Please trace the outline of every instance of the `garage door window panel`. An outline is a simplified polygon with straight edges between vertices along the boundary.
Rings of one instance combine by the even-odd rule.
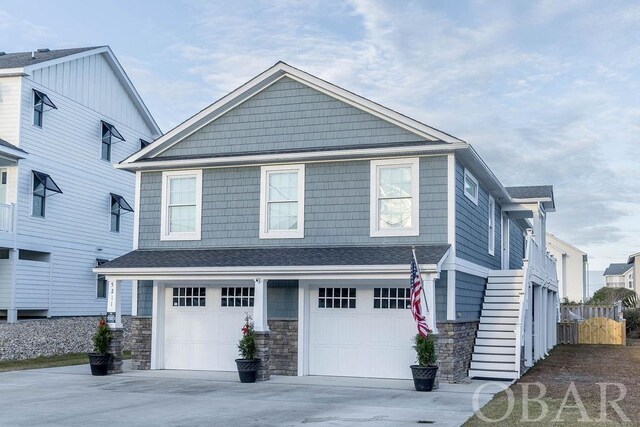
[[[251,287],[223,287],[221,290],[221,307],[254,307],[255,288]]]
[[[373,309],[406,309],[410,308],[410,288],[374,288]]]
[[[319,288],[318,307],[321,308],[331,308],[356,309],[356,288]]]
[[[174,287],[172,291],[173,298],[172,302],[174,307],[206,307],[206,287]]]

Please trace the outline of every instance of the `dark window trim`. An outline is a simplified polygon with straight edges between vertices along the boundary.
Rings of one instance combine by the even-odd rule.
[[[140,141],[140,149],[143,149],[152,143],[141,138]]]
[[[120,230],[122,210],[130,212],[133,212],[133,208],[129,205],[123,197],[118,194],[110,193],[110,230],[113,232],[119,232]]]
[[[33,170],[32,171],[32,205],[31,212],[32,216],[44,218],[46,210],[46,197],[48,197],[47,191],[54,193],[62,194],[62,191],[51,177],[47,174]],[[35,207],[34,200],[37,198],[40,202],[40,207],[39,212],[35,212]]]
[[[53,109],[58,109],[57,107],[46,94],[42,92],[35,89],[33,89],[34,95],[34,106],[37,104],[41,102],[42,104],[47,106]]]

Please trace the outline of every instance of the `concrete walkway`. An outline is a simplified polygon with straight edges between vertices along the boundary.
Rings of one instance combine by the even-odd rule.
[[[350,425],[395,426],[425,423],[441,426],[459,426],[472,414],[472,399],[474,392],[484,382],[478,381],[456,385],[442,384],[439,390],[429,393],[414,392],[412,381],[327,377],[290,377],[274,376],[270,381],[251,384],[240,384],[236,372],[164,371],[138,371],[126,370],[123,374],[100,377],[91,376],[88,365],[0,373],[0,425],[25,426],[63,425],[67,426],[104,425],[120,426],[165,425],[198,426],[295,426],[305,424],[316,426],[345,426]],[[480,405],[485,403],[506,384],[493,382],[479,394]]]

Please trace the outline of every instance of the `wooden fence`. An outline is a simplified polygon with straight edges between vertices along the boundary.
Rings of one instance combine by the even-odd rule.
[[[579,322],[578,327],[578,344],[603,344],[626,345],[626,322],[624,319],[620,322],[610,319],[602,317],[598,317]]]
[[[598,305],[600,306],[577,304],[564,304],[560,306],[560,322],[571,322],[577,320],[583,320],[600,317],[608,318],[617,321],[621,320],[622,316],[622,302],[611,305]]]
[[[573,321],[571,322],[559,322],[557,325],[557,344],[578,344],[578,321]]]

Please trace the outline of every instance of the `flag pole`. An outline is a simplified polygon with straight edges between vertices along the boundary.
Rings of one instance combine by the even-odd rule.
[[[424,281],[422,275],[422,271],[420,271],[420,278],[422,282],[422,295],[425,306],[425,312],[427,312],[430,314],[433,321],[433,325],[429,325],[430,327],[433,326],[435,331],[435,312],[431,313],[428,307],[426,294],[425,290]],[[413,245],[412,248],[412,254],[415,262],[418,269],[419,271],[419,263],[418,263],[415,251],[415,245]],[[432,285],[435,286],[435,283]]]

